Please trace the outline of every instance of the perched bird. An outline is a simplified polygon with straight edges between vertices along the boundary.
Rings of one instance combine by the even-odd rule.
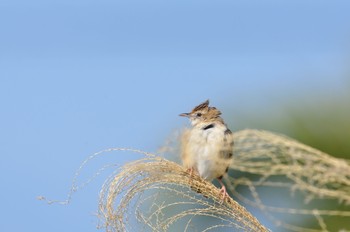
[[[184,132],[181,144],[181,156],[183,164],[191,173],[196,172],[203,178],[209,181],[211,181],[216,178],[222,186],[221,190],[224,199],[227,195],[227,192],[225,186],[222,181],[223,176],[227,173],[233,157],[233,147],[234,143],[233,139],[233,135],[231,131],[220,116],[221,112],[214,107],[209,107],[209,99],[194,108],[190,113],[183,113],[179,116],[188,117],[192,125],[192,128]]]

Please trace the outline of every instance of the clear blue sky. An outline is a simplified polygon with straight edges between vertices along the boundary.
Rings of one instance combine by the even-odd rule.
[[[333,0],[254,1],[240,0],[197,1],[109,0],[33,0],[29,1],[0,0],[0,11],[0,172],[2,208],[1,212],[0,231],[96,231],[97,194],[103,179],[98,179],[84,190],[75,194],[72,202],[69,206],[47,205],[34,199],[38,195],[44,195],[52,199],[65,199],[75,170],[88,155],[108,147],[132,147],[155,152],[172,131],[185,125],[185,121],[176,115],[192,108],[196,104],[209,98],[213,104],[224,111],[229,110],[243,115],[246,109],[263,109],[283,103],[283,99],[292,99],[309,92],[314,96],[330,95],[342,91],[345,84],[350,84],[345,75],[348,71],[350,31],[350,2]],[[112,153],[107,162],[121,163],[136,157],[128,153]],[[90,175],[100,166],[98,162],[84,171]]]

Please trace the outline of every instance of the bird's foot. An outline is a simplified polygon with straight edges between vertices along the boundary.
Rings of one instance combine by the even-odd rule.
[[[226,187],[224,186],[222,186],[220,190],[220,192],[222,195],[221,203],[223,203],[225,201],[226,197],[229,197],[228,192],[227,194]]]
[[[188,168],[187,171],[188,172],[190,176],[189,177],[189,184],[192,185],[192,180],[193,176],[194,168]]]
[[[218,178],[218,180],[222,187],[221,186],[220,192],[222,195],[221,203],[223,203],[225,201],[226,197],[230,197],[229,196],[228,194],[225,186],[221,179],[222,178]]]
[[[190,168],[188,168],[187,171],[187,173],[188,171],[191,177],[193,176],[194,168],[192,167]]]

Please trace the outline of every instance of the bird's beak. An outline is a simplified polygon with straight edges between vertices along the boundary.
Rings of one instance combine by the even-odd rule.
[[[190,114],[188,113],[183,113],[178,116],[186,117],[190,117]]]

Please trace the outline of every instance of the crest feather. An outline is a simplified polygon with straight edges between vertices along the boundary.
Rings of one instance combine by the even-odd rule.
[[[206,100],[206,101],[200,104],[193,109],[192,112],[198,111],[203,109],[207,108],[209,104],[209,100]]]

